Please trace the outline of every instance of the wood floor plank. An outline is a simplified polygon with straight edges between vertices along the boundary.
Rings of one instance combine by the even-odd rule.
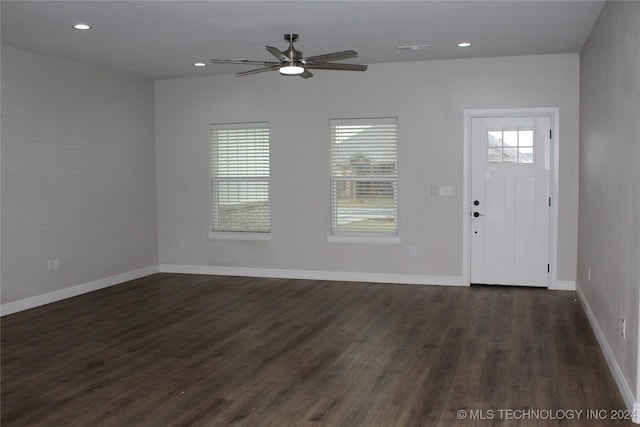
[[[623,410],[624,405],[575,293],[522,288],[482,287],[463,288],[171,274],[159,274],[1,318],[2,426],[286,426],[446,427],[455,426],[593,426],[634,425],[629,421],[597,420],[515,419],[500,411]],[[465,410],[466,418],[458,417],[458,410]]]

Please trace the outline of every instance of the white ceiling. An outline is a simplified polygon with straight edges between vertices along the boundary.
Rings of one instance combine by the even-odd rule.
[[[603,1],[584,0],[562,1],[485,1],[169,1],[3,1],[1,5],[1,41],[5,45],[46,53],[154,79],[229,73],[253,69],[245,65],[212,64],[199,68],[191,64],[213,58],[228,59],[275,60],[264,48],[266,44],[285,49],[283,34],[289,32],[301,34],[296,47],[308,56],[350,49],[356,50],[361,56],[348,62],[367,64],[423,60],[579,52],[603,5]],[[401,51],[397,46],[430,43],[431,50]],[[74,30],[71,25],[81,21],[94,27],[88,31]],[[463,49],[456,46],[459,41],[473,42],[473,47]]]

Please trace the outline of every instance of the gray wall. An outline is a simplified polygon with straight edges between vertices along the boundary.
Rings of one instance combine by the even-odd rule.
[[[63,289],[157,264],[157,225],[155,171],[153,82],[62,59],[2,46],[2,111],[2,190],[1,194],[2,234],[2,304]],[[60,270],[47,272],[47,259],[60,259]]]
[[[597,21],[581,53],[580,179],[578,271],[578,286],[629,386],[637,397],[638,330],[640,279],[640,2],[607,2]],[[627,339],[622,340],[621,331],[621,318],[626,318]],[[591,281],[587,275],[591,268]]]
[[[348,272],[357,272],[462,277],[463,110],[477,108],[560,107],[559,280],[575,281],[577,235],[579,55],[565,54],[372,65],[365,73],[318,71],[312,79],[282,77],[274,72],[245,77],[217,76],[155,81],[157,167],[160,263],[176,264]],[[399,134],[400,232],[402,244],[377,245],[330,243],[326,240],[329,228],[329,118],[398,117]],[[213,123],[245,122],[270,121],[272,143],[272,217],[273,241],[256,242],[209,240],[210,206],[208,124]],[[454,197],[430,197],[430,185],[454,185]],[[409,257],[409,246],[417,246],[417,257]],[[178,247],[179,239],[185,239],[185,250]]]

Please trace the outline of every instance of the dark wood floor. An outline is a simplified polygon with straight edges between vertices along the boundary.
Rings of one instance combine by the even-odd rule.
[[[464,288],[159,274],[2,318],[2,426],[341,426],[586,426],[633,425],[628,421],[595,420],[579,410],[611,411],[625,407],[575,293],[519,288],[489,287]],[[577,417],[573,420],[557,421],[564,415]],[[457,416],[460,410],[466,411],[466,420]]]

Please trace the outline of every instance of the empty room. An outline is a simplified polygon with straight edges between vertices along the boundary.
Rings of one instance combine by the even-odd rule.
[[[1,421],[3,426],[521,426],[618,426],[640,422],[640,1],[1,1],[1,195],[0,199]]]

